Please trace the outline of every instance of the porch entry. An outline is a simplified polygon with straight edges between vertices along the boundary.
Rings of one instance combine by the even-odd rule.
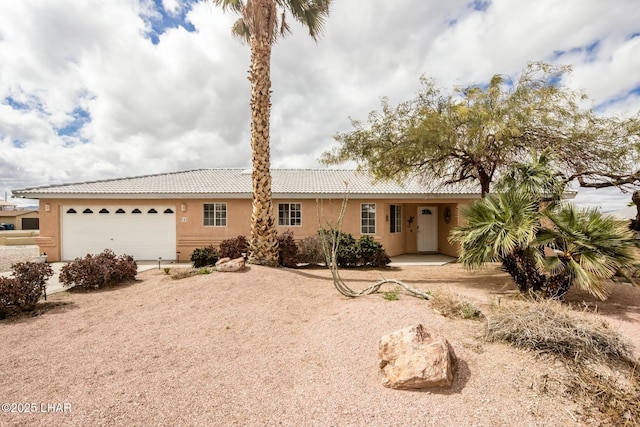
[[[418,252],[438,252],[438,208],[435,206],[418,206],[417,213],[417,248]]]

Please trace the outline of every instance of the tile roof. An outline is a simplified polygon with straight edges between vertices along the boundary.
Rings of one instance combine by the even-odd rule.
[[[0,217],[16,217],[33,213],[37,213],[40,211],[36,210],[10,210],[8,211],[0,210]]]
[[[252,193],[251,170],[238,169],[201,169],[117,179],[44,186],[12,190],[14,196],[29,198],[64,197],[90,197],[151,195],[161,197],[175,196],[182,197],[208,196],[222,194],[250,198]],[[350,195],[393,196],[404,196],[453,195],[475,197],[480,195],[478,186],[460,184],[443,186],[423,183],[417,179],[409,179],[402,183],[391,181],[376,181],[370,176],[356,170],[332,169],[272,169],[272,192],[275,198],[279,195],[297,195],[301,197],[321,195],[343,195],[348,185]]]

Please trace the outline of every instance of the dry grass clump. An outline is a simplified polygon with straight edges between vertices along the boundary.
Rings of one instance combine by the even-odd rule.
[[[634,361],[633,348],[620,334],[609,328],[606,322],[597,319],[593,314],[577,313],[557,301],[543,300],[545,301],[513,303],[502,306],[491,316],[487,319],[487,340],[492,341],[503,341],[511,343],[516,347],[541,353],[548,353],[576,359],[595,360],[611,360]]]
[[[453,318],[457,318],[475,320],[479,320],[485,317],[484,316],[480,309],[470,302],[458,296],[447,293],[439,293],[429,302],[433,310],[446,317]]]
[[[625,364],[612,363],[608,365],[584,365],[577,363],[571,363],[566,365],[568,373],[565,379],[566,394],[580,398],[584,403],[585,408],[597,408],[613,426],[640,426],[640,374],[638,365],[632,366]]]
[[[486,337],[488,341],[504,341],[519,348],[558,357],[565,362],[566,374],[563,378],[558,379],[569,397],[582,402],[585,409],[590,410],[597,408],[611,425],[640,426],[640,375],[638,363],[634,358],[633,348],[619,333],[609,328],[607,324],[592,313],[576,312],[556,301],[510,303],[498,308],[488,317]]]

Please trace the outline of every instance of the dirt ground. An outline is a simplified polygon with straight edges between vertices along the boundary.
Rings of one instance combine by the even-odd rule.
[[[482,321],[448,319],[434,312],[427,301],[402,293],[398,301],[386,301],[381,294],[354,299],[343,298],[335,289],[327,269],[290,270],[250,266],[242,273],[213,273],[175,281],[158,269],[140,273],[137,282],[91,293],[63,293],[50,296],[46,310],[38,316],[0,321],[3,349],[0,356],[1,425],[20,426],[174,426],[279,425],[290,426],[556,426],[599,425],[580,406],[542,389],[563,367],[502,344],[484,342]],[[448,338],[460,362],[452,388],[423,391],[400,391],[383,388],[377,363],[378,344],[380,336],[417,323]],[[342,270],[343,277],[352,288],[362,289],[383,277],[399,279],[425,291],[458,294],[486,311],[516,294],[509,277],[495,268],[477,272],[464,271],[457,263],[439,267],[401,267],[389,270]],[[602,303],[581,292],[571,292],[570,300],[603,318],[630,339],[640,350],[640,289],[612,283],[612,298]]]

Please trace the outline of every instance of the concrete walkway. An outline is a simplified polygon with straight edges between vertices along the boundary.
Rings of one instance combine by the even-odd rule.
[[[392,257],[391,260],[390,267],[405,266],[441,266],[450,263],[456,262],[457,258],[441,254],[408,254]]]

